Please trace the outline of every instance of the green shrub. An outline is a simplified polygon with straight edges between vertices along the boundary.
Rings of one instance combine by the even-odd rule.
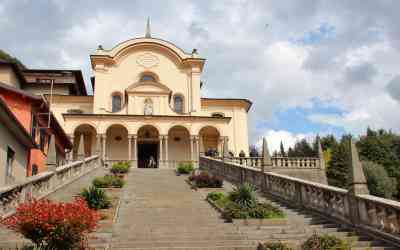
[[[84,189],[81,193],[81,195],[85,200],[90,208],[98,210],[99,209],[109,208],[111,206],[111,202],[109,198],[106,194],[104,190],[92,186],[88,188],[90,189]]]
[[[253,186],[249,183],[245,183],[235,188],[229,195],[229,199],[234,202],[238,204],[240,207],[245,208],[250,208],[256,206],[257,202],[257,199],[255,190]]]
[[[213,201],[216,201],[224,198],[225,197],[224,193],[220,192],[210,192],[209,194],[208,192],[207,198]]]
[[[377,196],[390,199],[397,194],[397,184],[396,179],[388,176],[387,172],[383,166],[379,164],[371,162],[363,162],[364,171],[365,173],[370,193]]]
[[[268,242],[266,243],[260,243],[258,246],[257,250],[294,250],[288,246],[288,245],[281,242]]]
[[[238,203],[230,201],[225,204],[224,210],[224,214],[226,218],[233,219],[249,219],[247,218],[263,219],[284,218],[285,214],[280,209],[273,206],[267,203],[259,203],[254,206],[245,208],[239,205]]]
[[[123,187],[125,183],[124,180],[116,176],[111,175],[107,175],[103,177],[98,177],[94,179],[92,183],[93,185],[94,186],[98,188],[108,188],[110,187],[121,188]]]
[[[351,249],[348,244],[344,241],[334,236],[328,235],[320,235],[314,234],[304,242],[301,249],[304,250],[349,250]]]
[[[113,164],[111,169],[111,173],[116,174],[123,174],[128,173],[129,169],[130,169],[130,165],[129,162],[121,162]]]
[[[189,174],[193,172],[194,168],[192,163],[188,163],[186,164],[182,163],[178,165],[177,172],[180,174]]]

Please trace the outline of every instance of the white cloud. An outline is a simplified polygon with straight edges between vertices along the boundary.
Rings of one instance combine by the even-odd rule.
[[[271,153],[275,151],[279,151],[281,142],[282,142],[285,149],[286,151],[290,147],[294,148],[292,147],[296,144],[295,143],[303,139],[305,139],[310,142],[314,139],[315,135],[311,134],[301,134],[303,133],[296,134],[289,132],[291,131],[279,130],[267,130],[263,136],[267,139],[268,147]],[[262,139],[260,139],[257,143],[257,147],[261,147],[262,143]]]

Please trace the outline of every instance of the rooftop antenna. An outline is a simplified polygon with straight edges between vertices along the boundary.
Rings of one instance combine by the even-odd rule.
[[[147,20],[145,34],[145,38],[151,38],[151,34],[150,23],[150,19],[148,16]]]

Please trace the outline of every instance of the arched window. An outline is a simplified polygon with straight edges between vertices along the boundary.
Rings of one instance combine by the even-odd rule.
[[[38,166],[35,164],[33,164],[32,167],[32,176],[39,174],[38,173]]]
[[[154,76],[150,74],[143,74],[141,78],[141,81],[151,81],[156,82],[156,80]]]
[[[174,98],[174,108],[175,112],[179,113],[183,113],[183,97],[180,95],[175,95]]]
[[[112,95],[112,112],[119,112],[121,110],[122,106],[122,96],[118,93],[116,93]]]
[[[224,116],[224,114],[222,113],[212,113],[212,115],[210,116],[217,118],[223,118]]]

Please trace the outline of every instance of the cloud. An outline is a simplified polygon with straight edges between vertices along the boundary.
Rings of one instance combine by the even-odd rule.
[[[296,134],[289,132],[291,131],[279,130],[267,130],[263,136],[267,139],[268,147],[271,153],[275,151],[279,151],[281,142],[282,142],[286,152],[290,147],[292,147],[292,149],[296,142],[301,141],[299,140],[305,139],[310,142],[315,138],[315,134],[300,134],[302,133]],[[257,141],[257,146],[261,148],[262,142],[262,137],[261,139]]]
[[[390,96],[394,99],[400,102],[400,75],[396,75],[388,84],[386,87],[386,89]]]
[[[315,0],[306,2],[285,0],[277,1],[190,1],[178,0],[171,2],[150,0],[136,1],[122,0],[115,4],[108,1],[95,0],[82,1],[79,5],[67,0],[46,1],[0,1],[0,47],[18,57],[29,67],[56,68],[82,68],[87,84],[92,73],[89,56],[100,43],[108,49],[125,40],[143,35],[146,17],[151,16],[153,36],[168,40],[188,51],[197,48],[201,56],[207,59],[202,78],[204,82],[203,96],[249,98],[254,104],[251,113],[251,142],[257,142],[260,136],[270,131],[269,127],[256,128],[257,124],[268,124],[280,118],[276,115],[300,108],[319,110],[313,100],[318,99],[322,105],[328,105],[340,111],[340,115],[317,111],[309,116],[309,134],[318,133],[312,123],[328,124],[342,128],[347,132],[361,133],[367,126],[387,128],[400,132],[400,118],[394,115],[400,108],[398,84],[400,49],[399,1],[380,1],[368,0],[341,1]],[[284,127],[277,130],[293,132]]]

